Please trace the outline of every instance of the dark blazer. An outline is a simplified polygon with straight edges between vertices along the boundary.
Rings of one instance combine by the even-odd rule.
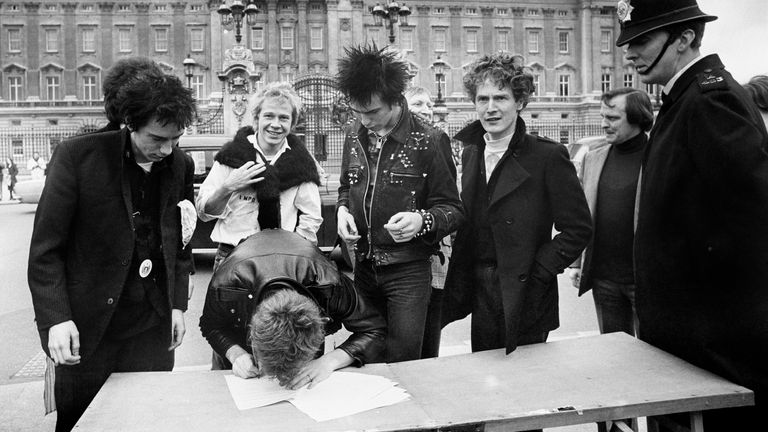
[[[646,152],[634,249],[637,287],[636,299],[641,339],[697,365],[756,391],[758,402],[768,388],[768,152],[768,135],[758,110],[747,94],[725,69],[717,55],[710,55],[698,61],[678,79],[664,101],[650,136]]]
[[[507,352],[515,350],[520,336],[553,330],[559,326],[557,282],[556,277],[578,257],[590,239],[591,231],[591,220],[584,194],[565,147],[550,140],[526,134],[525,122],[518,117],[515,137],[496,167],[499,177],[489,201],[489,219],[494,239],[506,326]],[[462,197],[468,222],[458,230],[446,281],[443,325],[471,314],[474,265],[472,215],[475,200],[484,198],[475,189],[481,176],[485,176],[483,158],[485,143],[483,137],[485,131],[478,120],[458,133],[455,137],[465,144],[462,160]],[[546,269],[548,275],[532,274],[537,265]],[[553,223],[559,234],[552,236]]]
[[[131,262],[135,243],[130,188],[123,174],[124,150],[129,134],[127,129],[116,131],[84,135],[65,141],[57,148],[53,168],[49,173],[36,213],[30,249],[28,278],[43,349],[48,353],[48,331],[51,326],[72,319],[80,332],[81,356],[86,359],[99,344],[116,308]],[[185,311],[187,307],[189,274],[191,270],[191,251],[189,246],[182,249],[180,211],[176,204],[185,199],[194,202],[193,178],[194,166],[181,150],[175,147],[169,158],[169,167],[160,180],[160,221],[169,314],[171,308]]]

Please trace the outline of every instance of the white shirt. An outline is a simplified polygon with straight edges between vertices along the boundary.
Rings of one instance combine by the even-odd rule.
[[[488,182],[494,169],[500,159],[506,151],[515,132],[498,140],[491,140],[489,135],[487,132],[483,137],[486,144],[484,152],[484,157],[486,168],[486,182]]]
[[[697,62],[703,58],[703,55],[699,54],[698,56],[691,61],[686,65],[671,78],[662,90],[665,95],[668,95],[676,82],[682,75],[686,71],[691,67]]]
[[[211,239],[215,242],[236,245],[244,239],[260,230],[258,222],[259,207],[256,190],[250,187],[234,192],[229,199],[221,214],[209,214],[205,212],[205,205],[215,190],[219,188],[235,168],[214,162],[210,172],[201,186],[195,202],[199,218],[205,222],[218,218],[211,234]],[[280,214],[281,228],[290,231],[294,231],[311,242],[317,243],[317,232],[322,222],[321,203],[318,186],[312,182],[306,182],[280,192]],[[285,140],[276,155],[271,157],[272,164],[290,147]],[[255,136],[248,137],[259,153],[264,154],[255,142]],[[298,215],[299,210],[302,214]]]

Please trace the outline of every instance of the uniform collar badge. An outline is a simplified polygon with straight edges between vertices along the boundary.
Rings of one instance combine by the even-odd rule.
[[[634,7],[630,5],[630,0],[620,0],[617,5],[617,13],[620,23],[624,23],[631,20],[631,14],[634,9]]]

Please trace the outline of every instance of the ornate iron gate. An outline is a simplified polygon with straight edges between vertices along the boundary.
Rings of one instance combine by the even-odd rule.
[[[325,169],[329,179],[338,179],[340,169],[343,144],[345,135],[341,126],[347,123],[348,113],[341,94],[337,89],[335,80],[332,76],[311,74],[298,78],[294,83],[294,87],[301,99],[304,107],[297,132],[304,135],[305,142],[308,149]]]

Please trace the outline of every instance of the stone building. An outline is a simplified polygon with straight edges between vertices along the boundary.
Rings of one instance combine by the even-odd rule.
[[[369,41],[381,46],[389,44],[389,28],[375,25],[372,12],[376,0],[256,0],[260,12],[251,26],[243,20],[240,45],[235,43],[236,30],[225,30],[217,12],[222,0],[68,1],[7,1],[0,1],[0,131],[7,127],[38,128],[57,126],[92,128],[103,124],[101,80],[114,61],[127,56],[149,56],[164,68],[188,82],[199,101],[203,119],[231,108],[239,87],[244,98],[265,82],[277,80],[293,81],[308,74],[331,75],[336,71],[336,61],[346,46]],[[392,30],[395,40],[391,47],[399,51],[411,66],[414,83],[436,91],[436,79],[431,65],[439,58],[450,66],[440,87],[447,103],[449,123],[459,124],[473,117],[471,105],[464,96],[461,81],[465,66],[482,54],[501,51],[522,55],[535,74],[537,92],[525,113],[526,119],[579,124],[594,123],[598,117],[599,93],[615,86],[640,85],[635,71],[623,61],[621,50],[613,45],[619,31],[613,0],[527,0],[521,1],[417,0],[406,3],[412,13],[407,24],[397,23]],[[551,137],[565,141],[577,138],[568,134]],[[0,136],[0,156],[7,151]],[[184,60],[195,60],[187,72]]]

